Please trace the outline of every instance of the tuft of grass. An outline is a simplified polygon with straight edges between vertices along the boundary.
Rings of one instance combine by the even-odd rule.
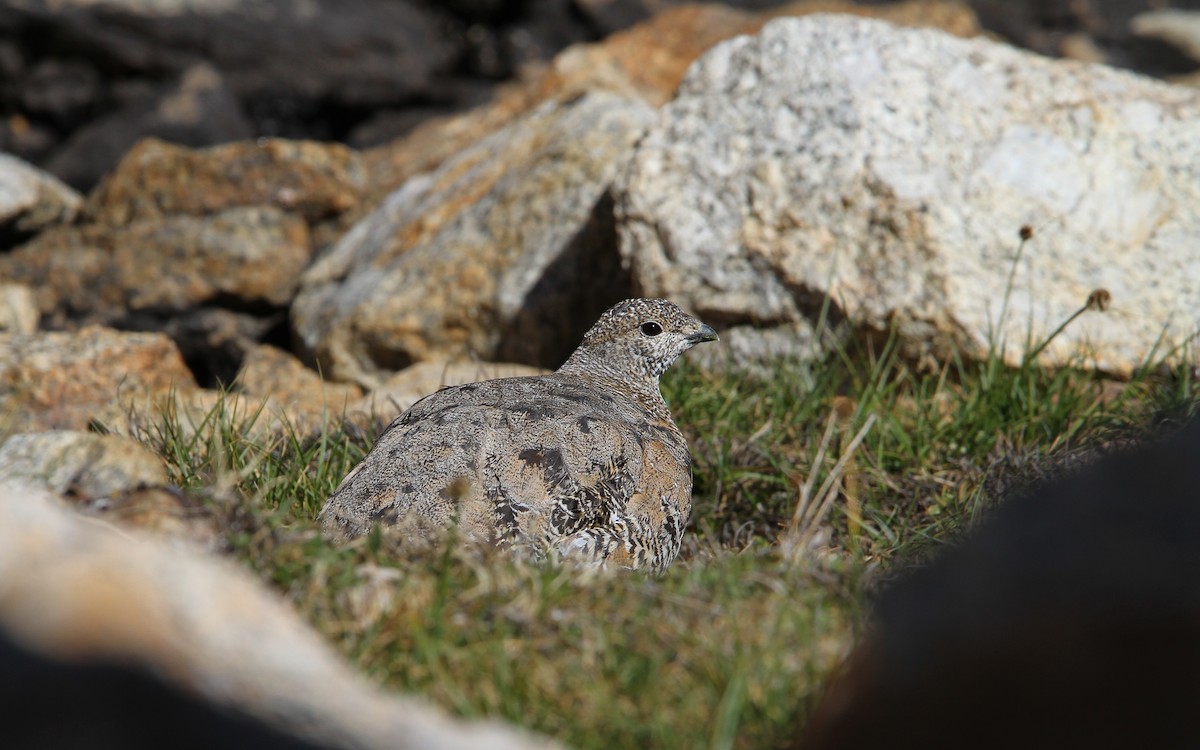
[[[500,716],[578,747],[757,748],[777,746],[803,723],[816,697],[859,633],[873,585],[943,543],[993,502],[997,466],[1045,465],[1147,428],[1164,413],[1195,413],[1200,390],[1188,367],[1146,366],[1128,383],[1116,383],[1080,368],[1005,367],[994,352],[979,362],[957,358],[931,373],[903,360],[891,339],[834,353],[822,362],[778,362],[764,378],[740,372],[708,372],[681,362],[663,379],[664,392],[693,449],[696,479],[694,523],[680,560],[664,575],[584,575],[572,569],[527,564],[499,553],[405,548],[387,534],[375,534],[343,548],[331,548],[318,535],[316,516],[324,500],[369,448],[370,437],[336,421],[308,435],[293,427],[264,431],[262,413],[222,401],[197,425],[168,409],[142,438],[166,458],[179,485],[222,519],[228,551],[293,600],[301,612],[367,675],[395,689],[418,693],[464,716]]]

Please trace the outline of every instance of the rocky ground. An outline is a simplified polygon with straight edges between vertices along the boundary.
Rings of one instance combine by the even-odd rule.
[[[556,367],[603,308],[626,296],[669,296],[720,329],[724,344],[702,366],[760,370],[778,358],[813,359],[848,343],[895,338],[907,361],[926,370],[996,351],[1009,365],[1073,366],[1125,379],[1164,357],[1187,363],[1200,322],[1195,247],[1200,235],[1200,90],[1187,84],[1200,59],[1200,14],[1158,3],[820,2],[689,5],[666,2],[186,2],[18,2],[0,9],[0,284],[0,477],[25,482],[8,497],[49,492],[109,521],[139,525],[186,545],[216,548],[223,533],[170,483],[160,459],[136,442],[167,411],[199,433],[215,407],[260,414],[254,429],[308,438],[332,424],[367,433],[437,385]],[[75,521],[58,520],[68,549]]]

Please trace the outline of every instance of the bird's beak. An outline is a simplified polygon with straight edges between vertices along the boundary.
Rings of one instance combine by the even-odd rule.
[[[713,341],[719,340],[717,332],[710,326],[706,324],[702,324],[699,330],[688,337],[688,341],[694,344],[702,342]]]

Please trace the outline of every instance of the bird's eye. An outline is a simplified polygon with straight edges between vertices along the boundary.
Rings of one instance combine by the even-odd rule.
[[[662,333],[662,327],[656,322],[651,321],[651,322],[642,323],[641,328],[642,333],[647,336],[656,336]]]

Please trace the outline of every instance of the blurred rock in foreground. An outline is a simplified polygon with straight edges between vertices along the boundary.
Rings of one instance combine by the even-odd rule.
[[[80,517],[47,492],[22,483],[0,483],[0,634],[30,650],[58,660],[117,663],[153,672],[189,695],[250,716],[290,734],[329,746],[384,750],[471,748],[509,750],[555,747],[549,742],[497,723],[458,721],[418,701],[384,693],[368,685],[274,594],[228,561],[185,550]],[[143,712],[143,721],[151,722],[155,715]]]
[[[1028,748],[1191,748],[1200,735],[1200,586],[1200,421],[1170,438],[1101,457],[1079,472],[1005,503],[956,546],[884,592],[876,609],[875,627],[851,657],[844,674],[832,684],[798,747],[821,750],[879,747],[921,750]]]

